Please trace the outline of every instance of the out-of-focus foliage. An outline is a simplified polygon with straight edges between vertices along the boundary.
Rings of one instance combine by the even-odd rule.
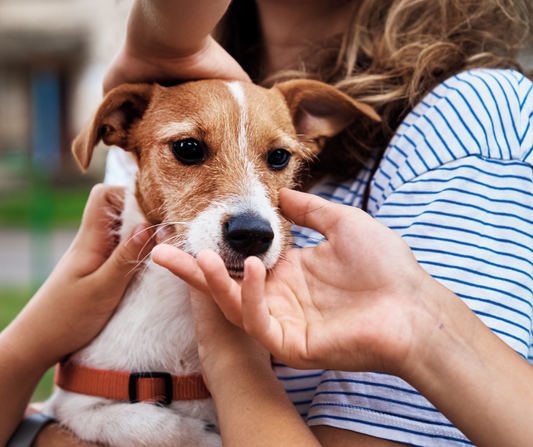
[[[79,225],[85,204],[89,195],[90,189],[86,188],[80,189],[56,189],[51,191],[49,203],[50,208],[51,224],[54,227],[75,227]],[[29,227],[31,220],[32,212],[32,208],[35,204],[35,198],[30,188],[22,191],[12,192],[7,195],[0,195],[0,227],[22,228]]]
[[[0,333],[15,318],[32,296],[32,292],[30,289],[22,287],[14,287],[4,288],[0,287]],[[45,375],[36,389],[32,398],[32,402],[41,402],[47,399],[51,394],[53,383],[54,369],[50,369]]]

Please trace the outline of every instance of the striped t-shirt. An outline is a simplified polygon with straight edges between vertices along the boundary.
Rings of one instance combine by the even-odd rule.
[[[435,278],[459,296],[487,326],[524,358],[532,359],[533,221],[533,125],[533,84],[516,71],[487,69],[464,72],[439,85],[409,114],[390,143],[371,184],[368,212],[378,220],[400,234],[410,246],[420,264]],[[298,409],[309,425],[328,425],[415,446],[458,446],[473,444],[412,387],[397,377],[379,373],[349,373],[329,370],[297,371],[275,362],[276,373]],[[310,191],[333,202],[359,207],[370,175],[369,170],[363,170],[357,178],[341,184],[326,180]],[[302,247],[315,246],[323,237],[312,230],[294,227],[295,245]]]

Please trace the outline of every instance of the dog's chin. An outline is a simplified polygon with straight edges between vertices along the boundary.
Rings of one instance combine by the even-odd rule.
[[[237,279],[242,279],[244,275],[244,267],[245,257],[239,254],[235,253],[230,253],[225,256],[222,256],[224,263],[230,277]]]
[[[245,258],[239,256],[231,255],[227,258],[223,258],[228,273],[232,278],[237,279],[242,279],[244,275],[244,264]],[[268,270],[272,266],[264,265]],[[260,258],[263,262],[264,264],[264,260]]]
[[[228,268],[229,269],[227,269],[230,276],[231,277],[235,279],[242,279],[244,274],[244,269],[237,270]]]
[[[239,279],[243,278],[244,274],[244,264],[246,257],[241,254],[234,251],[230,249],[221,250],[220,255],[230,276],[235,279]]]
[[[237,279],[242,279],[244,275],[244,263],[246,258],[239,254],[229,252],[231,253],[220,254],[223,260],[228,273],[232,278]],[[263,262],[265,261],[259,257]],[[266,266],[267,269],[271,267]]]

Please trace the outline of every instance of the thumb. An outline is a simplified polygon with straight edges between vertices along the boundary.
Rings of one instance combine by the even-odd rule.
[[[118,290],[125,289],[133,277],[136,270],[141,266],[142,262],[149,254],[154,245],[152,234],[148,223],[138,224],[129,237],[126,237],[119,243],[105,262],[95,273],[96,278],[101,287],[108,289]]]
[[[313,229],[324,235],[328,239],[328,232],[338,224],[339,219],[350,213],[354,212],[355,208],[334,204],[314,195],[282,188],[279,195],[281,211],[284,216],[295,224]]]

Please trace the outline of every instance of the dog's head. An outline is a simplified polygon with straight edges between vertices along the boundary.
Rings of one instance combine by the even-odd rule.
[[[249,83],[207,80],[187,83],[167,88],[157,85],[123,85],[110,92],[103,101],[93,119],[73,143],[73,152],[82,169],[88,169],[95,145],[101,140],[108,145],[116,145],[133,154],[137,161],[139,169],[136,181],[136,198],[148,221],[154,224],[164,223],[172,226],[174,231],[173,243],[193,255],[209,247],[220,254],[231,274],[238,276],[242,272],[244,259],[252,255],[260,257],[268,269],[275,264],[290,238],[289,227],[278,212],[278,190],[282,187],[292,187],[297,173],[302,164],[320,151],[325,138],[337,134],[359,116],[365,114],[380,120],[372,108],[355,101],[326,84],[305,80],[288,81],[268,90]]]

